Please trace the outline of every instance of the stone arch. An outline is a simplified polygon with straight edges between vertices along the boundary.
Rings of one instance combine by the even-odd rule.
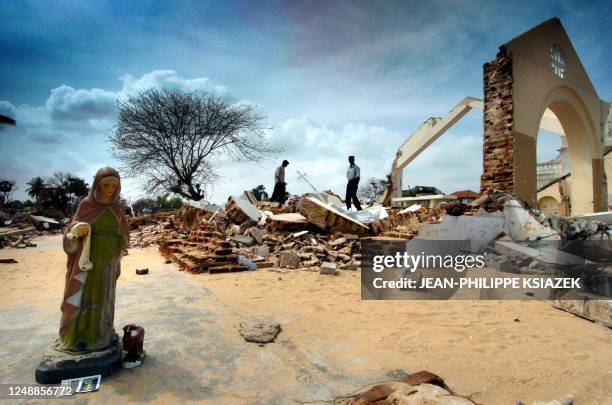
[[[569,86],[561,85],[550,90],[540,104],[540,118],[548,107],[558,119],[563,129],[568,147],[570,159],[570,169],[572,174],[569,179],[572,191],[570,201],[572,214],[586,213],[603,210],[604,193],[603,162],[602,150],[592,120],[584,103],[579,94]],[[531,132],[537,137],[539,126],[539,122],[533,126]]]
[[[603,167],[604,127],[607,117],[609,104],[599,99],[568,37],[559,20],[554,18],[539,25],[501,46],[497,58],[484,65],[484,119],[483,174],[481,178],[481,191],[492,189],[514,193],[532,207],[537,206],[536,143],[540,122],[547,108],[553,112],[559,120],[567,141],[571,165],[571,215],[575,215],[605,210],[607,196],[606,181]],[[562,49],[564,59],[561,73],[551,65],[551,49],[556,46]]]

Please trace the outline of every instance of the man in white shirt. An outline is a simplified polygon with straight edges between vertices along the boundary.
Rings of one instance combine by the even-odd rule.
[[[349,156],[348,160],[350,164],[347,173],[347,177],[348,181],[346,191],[346,195],[345,202],[347,206],[347,210],[350,210],[351,206],[351,203],[353,203],[358,211],[362,210],[360,203],[357,198],[358,185],[360,178],[360,168],[353,162],[355,161],[354,156]]]
[[[275,176],[275,184],[272,196],[270,200],[271,201],[279,202],[279,206],[283,205],[285,201],[286,188],[285,175],[285,167],[290,163],[286,160],[283,160],[282,164],[276,169]]]

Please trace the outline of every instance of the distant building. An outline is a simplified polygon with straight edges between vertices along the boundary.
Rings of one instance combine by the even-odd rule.
[[[446,195],[441,191],[435,187],[423,186],[416,186],[406,190],[402,190],[402,198],[392,198],[394,206],[408,207],[415,204],[419,204],[425,207],[432,208],[437,206],[442,203],[456,200],[455,196],[450,195]]]
[[[571,215],[571,198],[572,186],[571,165],[565,136],[561,136],[562,145],[559,150],[559,154],[556,159],[537,164],[537,208],[544,212],[565,216]],[[605,177],[609,183],[612,178],[612,146],[607,146],[604,155],[604,169]],[[608,210],[612,209],[612,193],[608,193],[607,198]],[[608,191],[612,190],[608,183]]]
[[[426,195],[414,197],[408,197],[394,198],[393,201],[395,206],[407,207],[411,206],[415,204],[419,204],[424,207],[430,208],[434,208],[442,203],[444,203],[456,200],[455,196],[450,195],[438,194],[433,195]]]
[[[406,190],[402,190],[402,197],[417,197],[422,196],[433,195],[444,194],[440,190],[434,187],[424,186],[415,186]]]
[[[468,189],[469,190],[463,190],[454,192],[449,195],[454,196],[455,196],[458,202],[465,203],[470,203],[477,199],[480,195],[478,193]]]

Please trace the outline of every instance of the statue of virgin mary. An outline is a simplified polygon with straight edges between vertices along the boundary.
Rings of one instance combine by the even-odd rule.
[[[103,350],[116,343],[117,337],[114,327],[114,318],[116,281],[120,274],[120,261],[129,241],[129,229],[122,204],[120,202],[120,175],[114,168],[104,167],[97,171],[90,193],[80,203],[65,231],[63,241],[64,251],[68,254],[66,280],[61,311],[59,350],[71,352],[86,352]]]

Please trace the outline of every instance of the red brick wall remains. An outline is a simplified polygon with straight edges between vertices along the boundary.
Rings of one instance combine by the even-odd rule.
[[[513,174],[514,157],[513,152],[513,98],[512,94],[513,86],[512,56],[502,46],[495,59],[483,66],[484,100],[484,108],[483,173],[481,177],[481,193],[489,189],[509,192],[513,192],[514,185]]]

